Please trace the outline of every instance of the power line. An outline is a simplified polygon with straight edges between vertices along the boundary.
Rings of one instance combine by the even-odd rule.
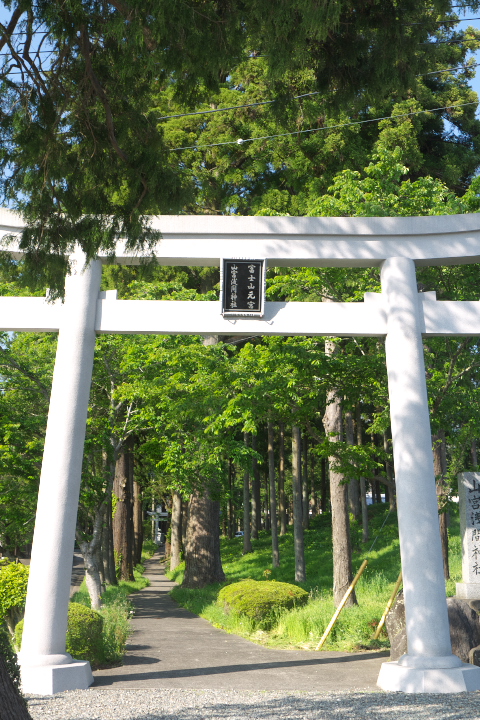
[[[452,19],[446,19],[435,21],[434,20],[409,23],[402,23],[403,26],[412,26],[428,24],[432,23],[437,24],[451,23],[455,23],[480,20],[480,17],[473,17],[475,18]]]
[[[437,46],[441,44],[456,44],[465,43],[479,39],[476,37],[463,37],[463,38],[448,40],[439,40],[434,42],[430,41],[426,41],[418,44],[421,45],[429,45],[433,47]]]
[[[430,71],[430,72],[417,75],[416,77],[422,77],[442,73],[453,72],[461,69],[465,70],[469,70],[470,68],[479,67],[480,63],[477,63],[469,65],[461,65],[454,68],[450,68],[442,70]]]
[[[54,49],[51,49],[47,50],[32,50],[31,53],[34,56],[40,54],[50,53],[54,52]],[[0,56],[12,57],[12,53],[11,52],[8,52],[4,53],[0,53]],[[24,51],[20,50],[18,52],[19,56]]]
[[[157,120],[162,120],[175,119],[185,117],[210,114],[251,107],[255,107],[270,104],[272,104],[278,100],[271,100],[226,107],[185,113],[180,113],[172,115],[158,117]],[[473,68],[478,67],[480,63],[476,63],[468,65],[462,65],[441,70],[431,71],[416,75],[416,77],[423,77],[438,74],[458,71],[459,70],[469,70]],[[313,91],[308,93],[304,93],[293,97],[290,99],[300,99],[304,97],[309,97],[321,94],[321,91]],[[9,77],[13,75],[22,75],[26,73],[27,69],[23,71],[11,71],[5,76],[0,75],[0,79],[3,77]],[[50,54],[54,52],[53,50],[38,51],[40,52]],[[0,56],[10,56],[10,53],[0,53]],[[51,71],[38,68],[39,71],[46,73]],[[36,51],[34,55],[39,54]]]
[[[435,24],[456,23],[480,20],[480,17],[474,17],[472,18],[447,18],[440,20],[427,20],[409,23],[401,23],[402,26],[407,27],[434,23]],[[35,30],[31,32],[26,31],[20,31],[7,34],[9,38],[17,36],[28,35],[32,36],[40,34],[42,35],[49,34],[48,27],[43,30]],[[452,6],[459,8],[462,6]]]
[[[276,102],[276,100],[269,101],[263,101],[240,105],[201,111],[196,111],[189,113],[183,113],[172,115],[159,117],[158,120],[178,118],[182,117],[200,115],[222,112],[226,111],[269,104]],[[291,99],[296,99],[321,94],[321,91],[316,91],[295,96]]]
[[[447,110],[473,105],[478,105],[477,101],[452,105],[403,113],[387,116],[368,119],[360,121],[356,121],[317,128],[309,129],[258,137],[234,140],[217,143],[187,146],[172,148],[168,151],[172,152],[189,149],[197,150],[204,148],[231,145],[241,145],[248,142],[252,142],[260,140],[266,140],[295,135],[305,134],[346,127],[374,122],[384,120],[388,120],[403,117],[407,117],[424,113],[428,113],[436,111]]]
[[[197,111],[186,113],[180,113],[172,115],[158,117],[157,120],[165,120],[186,117],[210,114],[251,107],[255,107],[269,104],[273,104],[277,100],[271,100],[269,101],[264,101],[221,108],[217,108],[208,110]],[[455,67],[423,73],[416,76],[416,77],[420,77],[442,73],[453,72],[462,69],[467,70],[474,67],[478,67],[480,63],[477,63],[469,65],[462,65]],[[322,94],[321,91],[315,91],[291,97],[293,99],[297,99]]]

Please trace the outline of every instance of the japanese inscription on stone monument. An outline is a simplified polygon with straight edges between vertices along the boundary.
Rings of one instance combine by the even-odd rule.
[[[459,487],[460,521],[462,537],[462,583],[457,583],[457,596],[467,599],[480,599],[480,473],[466,472],[459,475]]]
[[[265,260],[234,259],[230,260],[224,259],[223,264],[223,271],[222,275],[223,301],[222,311],[224,315],[263,315],[264,291],[264,272]]]

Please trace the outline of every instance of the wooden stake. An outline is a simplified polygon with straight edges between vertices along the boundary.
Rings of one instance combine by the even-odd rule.
[[[321,638],[316,648],[316,652],[322,647],[337,620],[339,615],[365,569],[368,563],[368,560],[364,560],[360,568],[341,601],[324,633]]]
[[[388,602],[384,612],[375,632],[373,639],[376,640],[379,636],[385,622],[387,616],[392,606],[398,592],[400,586],[402,582],[402,572],[401,570],[391,596]]]

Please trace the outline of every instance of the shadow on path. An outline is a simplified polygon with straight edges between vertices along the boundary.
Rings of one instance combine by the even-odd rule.
[[[292,690],[312,691],[374,690],[381,663],[389,654],[385,652],[351,653],[284,650],[266,648],[213,627],[208,622],[177,605],[168,594],[174,584],[165,576],[163,566],[156,557],[147,563],[147,575],[151,583],[149,587],[131,596],[137,610],[132,622],[133,632],[122,667],[94,672],[96,687],[214,689],[285,691]]]

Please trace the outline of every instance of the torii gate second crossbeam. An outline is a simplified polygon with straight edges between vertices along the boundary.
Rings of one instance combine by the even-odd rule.
[[[100,293],[102,257],[84,268],[81,254],[77,252],[72,273],[66,280],[65,302],[51,305],[40,298],[0,298],[2,330],[59,331],[42,467],[21,656],[22,681],[25,692],[45,694],[86,687],[93,681],[88,663],[74,661],[65,651],[69,589],[84,442],[96,333],[128,333],[256,335],[385,336],[386,353],[408,641],[408,653],[397,662],[382,663],[378,684],[383,689],[414,693],[480,690],[480,668],[465,664],[452,654],[445,594],[422,339],[424,335],[480,335],[480,302],[438,302],[434,293],[417,293],[415,265],[472,263],[480,261],[480,214],[442,217],[394,218],[157,217],[153,222],[164,233],[155,255],[161,265],[214,265],[223,257],[266,258],[276,266],[381,266],[382,293],[368,293],[363,303],[266,303],[264,318],[222,318],[219,302],[118,301],[114,292]],[[21,219],[7,211],[0,211],[0,236],[21,231]],[[116,261],[133,265],[139,258],[127,254],[119,243]],[[7,247],[14,257],[20,254],[19,248]]]

